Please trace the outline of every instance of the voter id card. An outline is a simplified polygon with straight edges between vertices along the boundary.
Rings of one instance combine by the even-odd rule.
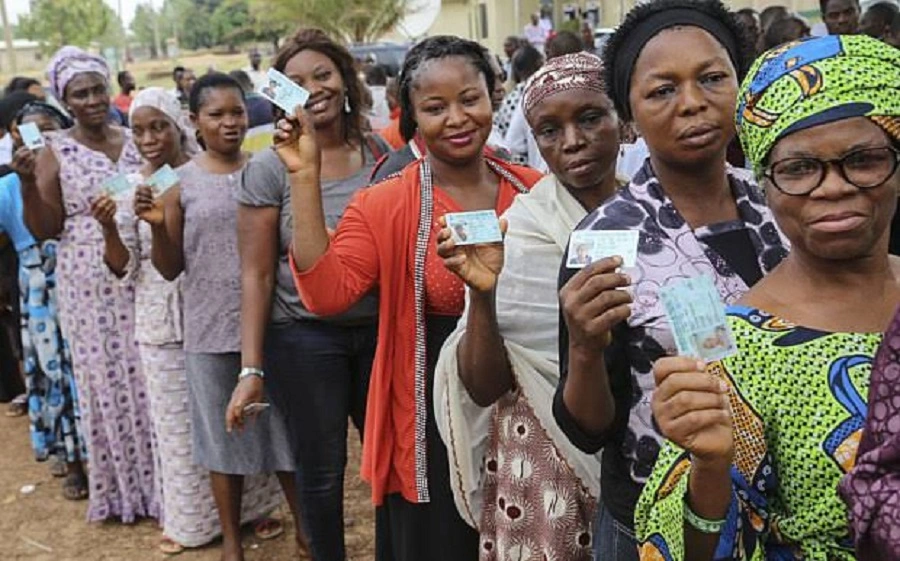
[[[309,92],[295,83],[286,76],[274,68],[270,68],[267,73],[266,82],[258,90],[260,94],[279,107],[289,116],[294,115],[296,106],[304,107],[310,96]]]
[[[118,174],[106,180],[103,184],[103,189],[106,194],[113,198],[115,198],[131,190],[134,186],[126,174]]]
[[[620,256],[623,262],[623,267],[632,267],[636,265],[640,232],[636,230],[577,230],[571,234],[566,264],[568,268],[580,269],[607,257]]]
[[[727,321],[724,305],[712,279],[704,274],[675,282],[660,289],[660,295],[675,340],[679,355],[697,357],[709,362],[721,360],[737,352],[733,335]]]
[[[502,242],[503,238],[498,218],[494,210],[451,213],[445,215],[446,224],[452,231],[452,237],[457,245],[470,245]]]
[[[35,123],[23,123],[18,129],[25,146],[31,150],[36,150],[44,147],[45,143],[42,134]]]
[[[177,174],[170,165],[166,164],[149,177],[146,182],[149,186],[153,187],[156,195],[161,195],[167,191],[170,188],[179,182],[179,178]]]

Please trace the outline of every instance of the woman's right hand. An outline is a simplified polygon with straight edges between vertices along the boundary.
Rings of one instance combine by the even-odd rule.
[[[95,220],[102,226],[104,230],[111,231],[116,229],[115,217],[117,210],[117,204],[110,196],[104,193],[99,196],[91,205],[91,213]]]
[[[705,364],[695,358],[679,357],[663,357],[656,361],[653,368],[656,386],[652,399],[653,415],[663,436],[691,453],[695,459],[719,466],[729,466],[733,460],[734,452],[733,428],[728,386],[723,379],[707,371]]]
[[[616,269],[622,265],[622,259],[618,257],[609,257],[588,265],[571,278],[560,291],[560,304],[568,330],[570,345],[595,353],[607,348],[612,340],[611,330],[621,322],[627,320],[631,313],[630,306],[632,299],[630,293],[618,289],[630,286],[630,279],[626,274],[617,273]]]
[[[35,172],[36,152],[28,148],[23,146],[16,151],[10,164],[11,169],[18,174],[23,183],[33,183],[35,179]]]
[[[295,110],[295,114],[291,117],[279,120],[276,126],[274,137],[274,148],[289,174],[307,170],[314,172],[316,178],[318,178],[321,161],[320,149],[317,142],[315,129],[308,115],[302,107],[298,106]]]
[[[234,390],[230,402],[227,407],[226,412],[226,429],[228,433],[235,429],[241,430],[245,423],[246,419],[255,417],[258,413],[245,413],[243,408],[253,403],[264,403],[264,383],[261,377],[250,375],[240,380]]]
[[[164,204],[160,198],[155,197],[152,187],[144,185],[137,187],[135,192],[134,203],[134,211],[136,216],[152,226],[160,226],[164,224],[165,220]]]

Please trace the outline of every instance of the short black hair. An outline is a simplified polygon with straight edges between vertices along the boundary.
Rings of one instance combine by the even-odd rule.
[[[828,3],[832,0],[819,0],[820,4],[820,12],[823,16],[826,12],[826,10]],[[853,0],[857,7],[860,7],[860,3],[859,0]]]
[[[896,5],[890,2],[881,1],[869,6],[865,12],[866,15],[871,14],[876,18],[881,27],[891,26],[894,19],[897,14],[900,13],[900,8]]]
[[[545,51],[547,60],[568,54],[576,53],[584,50],[585,46],[579,36],[572,32],[567,30],[561,30],[554,36],[547,41],[545,47]]]
[[[196,115],[205,103],[208,91],[218,89],[233,89],[240,93],[241,99],[245,101],[245,94],[243,89],[239,83],[233,78],[226,74],[215,72],[204,75],[197,80],[191,90],[189,97],[189,108],[190,112]]]
[[[900,34],[900,11],[895,16],[892,21],[891,28],[891,33],[895,35]]]
[[[372,65],[366,68],[364,73],[366,84],[370,86],[386,86],[388,77],[387,72],[384,66],[376,64],[377,65]]]
[[[251,78],[249,76],[245,71],[239,69],[237,70],[233,70],[227,74],[237,82],[238,82],[246,94],[253,92],[255,88]]]
[[[185,71],[185,67],[180,65],[174,67],[172,73],[172,78],[177,81],[180,77],[181,74]]]
[[[18,112],[25,106],[38,100],[36,96],[21,90],[12,92],[0,99],[0,124],[3,130],[9,131],[13,122]]]
[[[540,68],[543,62],[543,56],[532,44],[527,44],[520,47],[513,56],[511,62],[511,72],[514,82],[520,83],[526,80]]]
[[[57,122],[61,129],[70,129],[74,124],[71,118],[64,114],[59,109],[48,103],[37,100],[29,103],[22,107],[16,114],[13,122],[17,125],[21,125],[25,118],[32,115],[44,115],[52,119]]]
[[[777,20],[770,25],[763,37],[763,48],[767,51],[795,39],[792,33],[794,26],[802,26],[807,32],[811,31],[805,21],[796,16],[789,16]]]
[[[400,131],[405,140],[409,141],[414,137],[417,128],[411,98],[411,92],[420,68],[428,61],[460,56],[470,62],[477,71],[484,76],[489,94],[493,91],[495,84],[495,75],[487,58],[486,49],[476,42],[454,36],[441,35],[427,38],[416,45],[409,51],[402,67],[399,78],[399,96],[401,112],[400,119]]]
[[[12,78],[5,88],[4,95],[7,95],[13,92],[20,91],[26,91],[35,85],[39,86],[41,85],[39,81],[33,78],[20,76]]]
[[[130,72],[126,70],[122,70],[117,73],[117,82],[121,88],[125,85],[123,83],[126,78],[127,77],[131,75],[131,73]]]
[[[635,6],[626,16],[624,20],[605,44],[602,57],[604,61],[604,76],[607,86],[607,90],[618,114],[629,122],[632,117],[628,98],[618,95],[614,86],[616,78],[615,62],[619,54],[626,46],[632,33],[645,21],[652,16],[673,9],[686,9],[695,10],[721,23],[733,35],[736,52],[734,63],[738,81],[742,80],[755,58],[755,47],[748,31],[739,21],[735,13],[731,11],[719,0],[653,0]]]
[[[789,10],[784,6],[779,5],[775,5],[764,8],[760,14],[760,26],[763,32],[776,21],[789,16],[790,14]]]

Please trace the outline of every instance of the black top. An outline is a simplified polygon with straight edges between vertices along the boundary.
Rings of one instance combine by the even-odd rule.
[[[632,386],[631,367],[626,347],[628,338],[623,334],[628,328],[624,322],[613,330],[613,341],[604,354],[606,365],[616,409],[615,417],[609,431],[599,434],[588,434],[580,428],[563,401],[563,393],[568,373],[568,332],[562,316],[560,322],[559,352],[560,356],[560,381],[554,397],[553,410],[557,423],[573,444],[585,453],[592,454],[602,450],[601,467],[601,499],[612,515],[618,522],[633,530],[634,510],[643,487],[631,477],[628,461],[622,453],[627,424],[635,392]],[[704,236],[703,241],[720,255],[748,286],[753,286],[763,276],[748,229],[735,229]],[[559,274],[559,287],[564,286],[579,270],[566,267],[564,261]],[[645,455],[654,461],[659,451],[655,441],[644,448],[638,442],[638,455]],[[654,361],[662,356],[662,349],[655,350],[645,349],[646,359]]]

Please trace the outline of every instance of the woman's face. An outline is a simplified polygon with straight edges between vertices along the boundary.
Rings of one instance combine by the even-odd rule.
[[[202,93],[202,103],[197,114],[192,114],[191,118],[206,147],[207,151],[230,155],[240,152],[242,143],[248,127],[248,121],[245,105],[240,91],[232,87],[211,88]]]
[[[738,89],[738,82],[735,69],[725,48],[709,33],[696,27],[679,27],[664,30],[648,42],[637,59],[632,77],[629,101],[634,120],[652,155],[658,160],[674,167],[696,167],[718,160],[724,161],[727,147],[734,135],[733,121]]]
[[[545,97],[528,113],[527,117],[539,149],[550,170],[567,188],[577,190],[587,189],[601,184],[615,172],[619,146],[619,120],[607,95],[579,89],[572,89]]]
[[[886,252],[889,228],[897,203],[897,194],[900,187],[900,172],[895,171],[881,186],[862,190],[851,184],[841,175],[836,164],[829,164],[822,184],[806,196],[785,195],[776,188],[768,178],[764,180],[768,201],[780,227],[792,244],[792,250],[820,258],[839,260],[854,259],[882,251]],[[822,160],[835,160],[861,149],[892,146],[890,139],[879,127],[866,118],[860,117],[817,126],[790,134],[776,144],[768,159],[769,170],[774,163],[790,158],[816,158]],[[798,173],[805,168],[797,168]]]
[[[41,133],[45,133],[62,129],[60,125],[56,120],[45,114],[41,113],[36,113],[23,117],[21,125],[13,123],[11,129],[11,133],[15,149],[21,148],[24,144],[19,131],[19,127],[25,124],[32,123],[36,125]]]
[[[491,96],[484,76],[466,57],[452,56],[446,58],[426,61],[412,81],[410,97],[418,130],[432,156],[446,162],[467,163],[480,156],[492,128],[492,113]]]
[[[182,151],[181,132],[168,116],[157,108],[146,106],[137,109],[132,113],[131,122],[134,141],[143,158],[154,168],[159,168],[166,164],[174,165]]]
[[[504,83],[506,80],[505,74],[503,69],[500,65],[495,56],[491,55],[489,59],[490,64],[495,76],[494,88],[491,94],[492,102],[492,109],[495,111],[499,110],[505,97],[506,93]]]
[[[107,81],[101,74],[93,72],[88,72],[75,75],[65,88],[64,101],[75,120],[82,126],[92,128],[103,126],[107,121],[110,104],[110,100]]]
[[[327,127],[343,118],[343,113],[345,94],[345,83],[338,67],[329,57],[316,51],[307,49],[300,52],[290,59],[286,65],[284,74],[297,84],[309,91],[310,96],[305,108],[312,120],[314,126],[318,129]]]

